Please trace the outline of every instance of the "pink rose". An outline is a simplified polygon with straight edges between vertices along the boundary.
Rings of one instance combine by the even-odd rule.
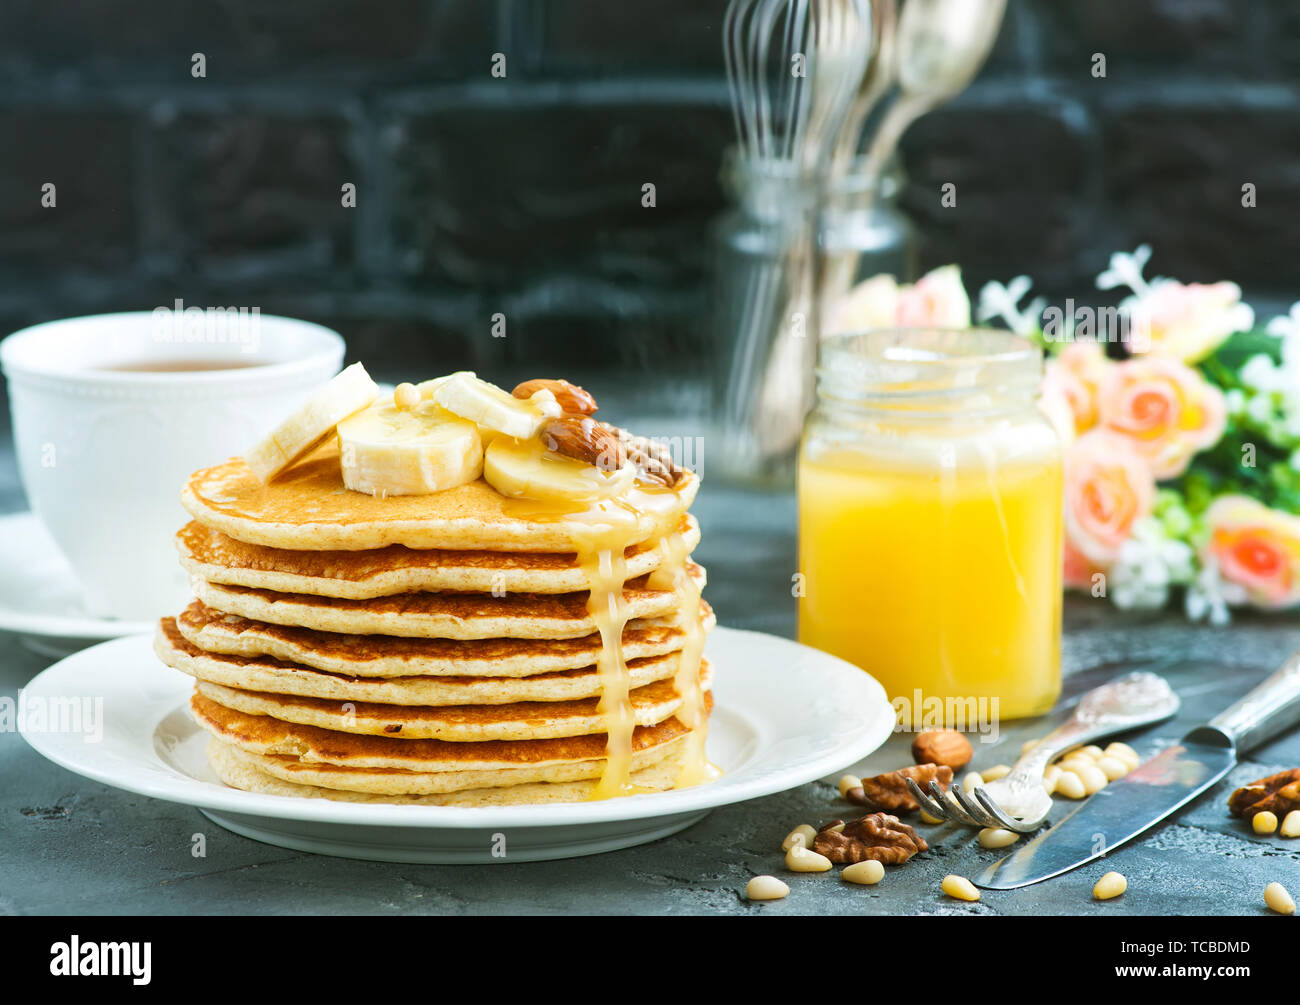
[[[1132,327],[1129,345],[1134,353],[1147,353],[1189,363],[1197,362],[1209,355],[1234,332],[1250,330],[1254,322],[1254,312],[1249,306],[1240,302],[1241,289],[1231,281],[1212,284],[1184,284],[1168,279],[1156,281],[1143,295],[1126,301]]]
[[[1204,515],[1210,536],[1206,548],[1217,564],[1222,580],[1241,585],[1254,605],[1264,608],[1284,608],[1300,602],[1300,518],[1288,513],[1272,509],[1243,495],[1220,496]]]
[[[1105,569],[1114,562],[1124,541],[1129,537],[1136,522],[1151,512],[1156,489],[1155,480],[1143,459],[1126,438],[1102,429],[1093,429],[1081,435],[1065,454],[1064,522],[1068,557],[1070,549],[1077,553],[1076,565],[1083,569],[1086,562],[1095,568]]]
[[[1113,365],[1105,356],[1099,343],[1091,342],[1073,342],[1046,362],[1043,385],[1043,396],[1061,397],[1068,404],[1072,417],[1074,432],[1081,433],[1097,424],[1099,387],[1107,372]]]
[[[970,301],[962,282],[959,266],[949,265],[932,270],[913,285],[900,287],[897,309],[897,324],[901,327],[969,328],[971,322]]]
[[[1100,425],[1126,438],[1146,460],[1157,480],[1176,477],[1186,470],[1194,454],[1213,445],[1222,435],[1226,425],[1226,401],[1222,392],[1204,379],[1199,372],[1175,360],[1156,356],[1134,357],[1112,367],[1104,378],[1099,391],[1098,406]]]
[[[839,299],[827,310],[824,328],[827,334],[862,331],[890,327],[969,328],[971,321],[969,299],[961,280],[959,267],[951,265],[935,269],[912,285],[899,285],[892,275],[881,274],[861,282]]]

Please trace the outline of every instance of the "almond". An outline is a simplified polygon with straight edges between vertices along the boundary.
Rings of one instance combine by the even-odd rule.
[[[946,766],[956,771],[967,765],[973,757],[973,750],[969,741],[959,732],[953,729],[944,728],[925,731],[917,735],[912,744],[912,754],[917,764],[933,764]]]
[[[584,389],[563,379],[551,379],[538,378],[522,382],[511,391],[513,397],[526,400],[539,390],[547,390],[551,392],[564,413],[571,415],[590,415],[597,411],[597,405],[593,396]]]
[[[614,471],[626,465],[628,455],[618,430],[587,417],[565,416],[546,420],[539,434],[547,450],[587,463],[603,471]]]

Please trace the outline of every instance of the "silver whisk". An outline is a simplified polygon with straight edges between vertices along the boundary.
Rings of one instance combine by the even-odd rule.
[[[724,52],[738,141],[735,169],[748,182],[738,196],[744,211],[753,217],[767,244],[767,252],[735,267],[723,292],[723,327],[733,337],[724,361],[718,413],[724,440],[722,453],[732,474],[763,477],[785,470],[811,400],[817,331],[814,266],[815,218],[830,155],[860,83],[871,51],[870,0],[730,0],[723,23]]]

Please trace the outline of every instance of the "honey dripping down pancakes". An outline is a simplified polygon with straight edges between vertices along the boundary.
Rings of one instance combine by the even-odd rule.
[[[180,496],[192,519],[175,536],[180,561],[191,577],[195,600],[159,625],[154,650],[166,664],[195,678],[190,714],[209,733],[208,760],[224,783],[254,792],[366,802],[480,806],[600,799],[702,784],[718,774],[705,755],[713,676],[702,648],[715,619],[701,594],[706,572],[690,559],[701,532],[688,510],[700,483],[657,445],[596,419],[592,395],[562,380],[532,380],[508,392],[463,371],[382,394],[358,363],[348,368],[245,455],[192,474]]]

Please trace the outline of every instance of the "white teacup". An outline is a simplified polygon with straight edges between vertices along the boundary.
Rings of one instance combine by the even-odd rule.
[[[7,378],[20,474],[32,507],[70,563],[82,589],[85,607],[91,615],[143,620],[178,611],[188,593],[172,539],[187,517],[177,498],[189,473],[246,451],[312,392],[341,369],[344,342],[336,332],[312,323],[275,316],[172,312],[162,308],[153,312],[110,314],[54,321],[21,330],[0,342],[0,365]]]

